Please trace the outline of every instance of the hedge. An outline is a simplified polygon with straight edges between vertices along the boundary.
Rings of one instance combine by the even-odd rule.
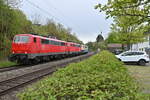
[[[51,76],[48,77],[38,83],[32,87],[31,87],[27,89],[23,92],[18,95],[20,99],[21,100],[140,100],[144,99],[143,100],[148,98],[148,96],[143,96],[143,95],[139,93],[139,90],[137,85],[135,81],[131,78],[122,62],[118,61],[113,54],[112,54],[107,51],[102,51],[102,52],[91,57],[90,58],[79,63],[75,63],[71,64],[65,68],[60,69]]]

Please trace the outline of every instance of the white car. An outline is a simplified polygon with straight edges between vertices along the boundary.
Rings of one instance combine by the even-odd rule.
[[[150,59],[148,55],[147,56],[146,52],[140,51],[127,51],[122,53],[118,55],[115,56],[121,61],[124,62],[134,62],[135,64],[135,62],[140,65],[146,65],[144,64],[149,63]]]

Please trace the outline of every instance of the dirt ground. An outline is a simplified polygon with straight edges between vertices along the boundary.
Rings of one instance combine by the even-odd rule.
[[[148,64],[145,66],[131,65],[126,65],[126,66],[128,69],[132,77],[134,77],[138,83],[140,87],[142,93],[150,94],[150,64]]]

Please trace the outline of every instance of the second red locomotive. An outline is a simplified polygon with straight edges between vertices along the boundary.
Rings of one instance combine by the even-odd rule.
[[[64,41],[56,39],[46,37],[30,34],[19,34],[15,36],[13,41],[12,44],[12,55],[9,57],[10,61],[17,61],[19,63],[29,63],[29,61],[35,63],[39,62],[40,61],[47,61],[53,58],[58,57],[64,57],[72,55],[77,55],[82,54],[81,47],[81,45],[77,43],[69,42]]]

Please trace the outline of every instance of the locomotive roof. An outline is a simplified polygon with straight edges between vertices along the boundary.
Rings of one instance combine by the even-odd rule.
[[[17,34],[21,36],[22,35],[27,36],[38,37],[39,38],[52,40],[60,42],[66,42],[66,41],[55,39],[42,36],[30,34]]]
[[[50,38],[38,35],[28,34],[17,34],[20,35],[29,36],[41,38],[46,39],[52,40],[60,42],[65,42],[71,44],[76,44],[81,45],[79,43],[69,42],[61,40]]]
[[[80,43],[69,42],[67,43],[74,44],[78,44]]]

